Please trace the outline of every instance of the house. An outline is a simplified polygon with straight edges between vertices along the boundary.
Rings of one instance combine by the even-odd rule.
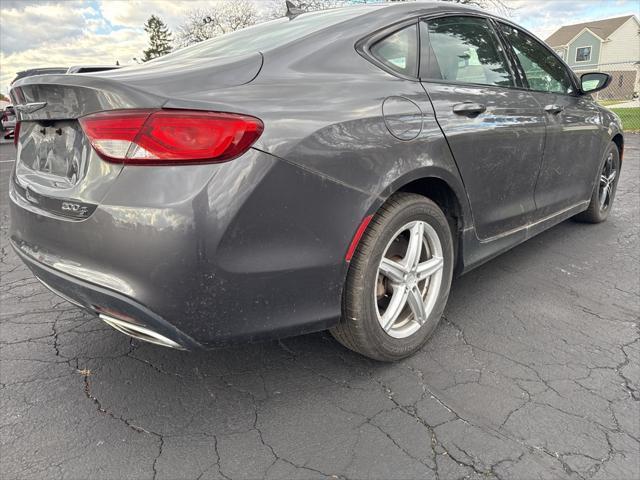
[[[603,71],[609,73],[613,76],[611,87],[601,93],[600,99],[609,98],[623,99],[632,98],[640,89],[640,22],[634,14],[624,16],[570,25],[562,26],[546,39],[546,43],[555,50],[562,59],[578,74],[588,71]]]

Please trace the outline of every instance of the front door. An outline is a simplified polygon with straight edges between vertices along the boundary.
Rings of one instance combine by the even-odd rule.
[[[538,218],[544,218],[588,200],[591,196],[593,185],[602,155],[601,146],[601,136],[597,133],[601,128],[600,114],[590,97],[580,96],[565,65],[546,47],[524,32],[510,25],[500,24],[500,28],[506,42],[510,45],[531,93],[545,113],[547,125],[547,131],[543,162],[538,181],[535,188],[535,200],[538,210]]]
[[[449,144],[465,185],[472,210],[477,234],[480,239],[488,239],[530,223],[535,214],[534,189],[543,156],[545,129],[545,117],[539,104],[527,90],[520,89],[492,24],[485,18],[473,16],[446,16],[421,22],[421,80],[433,104],[437,120]]]

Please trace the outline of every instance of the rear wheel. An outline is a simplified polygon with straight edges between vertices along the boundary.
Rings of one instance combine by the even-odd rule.
[[[342,319],[340,324],[330,331],[334,337],[348,348],[376,360],[389,361],[399,360],[412,354],[423,346],[439,322],[448,297],[453,269],[453,251],[451,234],[447,218],[434,202],[417,194],[399,193],[390,198],[371,221],[352,259],[344,291]]]
[[[611,142],[605,154],[605,157],[598,181],[594,189],[588,208],[584,211],[574,217],[575,220],[588,223],[599,223],[606,220],[612,208],[619,176],[620,168],[620,158],[619,151],[616,144]]]

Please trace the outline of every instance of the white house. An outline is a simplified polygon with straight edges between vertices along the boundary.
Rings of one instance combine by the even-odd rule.
[[[625,16],[570,25],[562,26],[546,39],[546,43],[550,46],[578,73],[597,70],[605,71],[613,75],[613,79],[611,87],[603,92],[602,98],[629,98],[640,90],[640,22],[634,14]]]

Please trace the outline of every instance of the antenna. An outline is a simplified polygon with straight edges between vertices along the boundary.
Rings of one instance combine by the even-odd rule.
[[[299,15],[306,12],[305,11],[305,10],[295,5],[292,1],[288,0],[286,0],[286,4],[287,10],[285,16],[291,20],[292,20]]]

